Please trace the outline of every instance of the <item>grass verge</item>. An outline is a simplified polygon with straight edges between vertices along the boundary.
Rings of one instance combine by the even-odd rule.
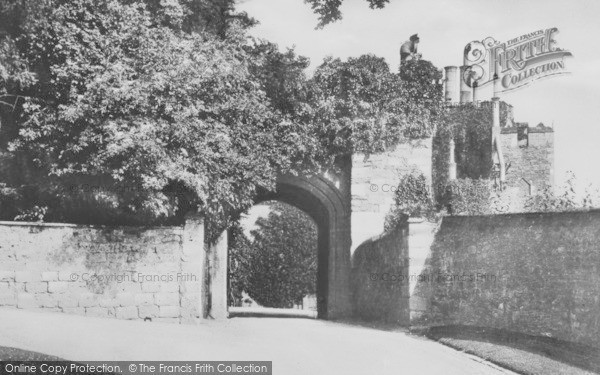
[[[547,337],[541,337],[497,329],[465,326],[442,326],[428,328],[422,334],[443,344],[487,360],[495,364],[519,373],[527,375],[556,375],[561,374],[580,375],[596,374],[600,373],[600,349]]]

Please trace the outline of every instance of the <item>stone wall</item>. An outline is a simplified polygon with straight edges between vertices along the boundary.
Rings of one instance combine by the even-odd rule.
[[[518,141],[517,128],[503,129],[501,137],[505,162],[511,164],[506,174],[505,190],[503,194],[510,204],[509,211],[514,212],[523,211],[525,201],[527,197],[554,185],[554,134],[550,129],[546,128],[539,132],[537,128],[529,128],[529,133],[525,141]]]
[[[61,224],[0,222],[0,306],[24,309],[38,309],[90,316],[181,323],[193,323],[202,317],[202,278],[205,259],[204,240],[204,224],[200,218],[188,218],[185,227],[137,228],[132,227],[110,228]]]
[[[394,194],[396,188],[402,175],[409,173],[414,170],[418,170],[423,173],[431,185],[432,167],[432,138],[412,140],[397,146],[393,149],[384,153],[367,156],[360,154],[354,154],[352,160],[352,176],[351,187],[352,199],[351,203],[352,211],[351,223],[352,227],[352,250],[365,241],[382,233],[384,228],[385,218],[393,204]]]
[[[435,234],[438,228],[438,224],[419,219],[409,219],[408,236],[409,260],[409,269],[410,317],[411,321],[418,319],[426,312],[429,306],[429,298],[431,294],[431,284],[419,283],[419,276],[423,274],[426,269],[431,253],[431,246],[434,240]]]
[[[431,187],[432,179],[432,138],[408,141],[387,152],[368,156],[355,154],[352,160],[352,179],[351,183],[352,201],[352,263],[353,267],[352,284],[354,311],[359,318],[392,322],[408,325],[413,310],[425,310],[426,302],[408,299],[415,289],[415,279],[409,276],[419,273],[424,264],[433,238],[434,224],[418,220],[411,220],[405,228],[391,233],[383,233],[385,218],[393,206],[395,190],[402,176],[416,170],[423,172]],[[410,262],[408,255],[409,243],[411,251]],[[370,277],[379,278],[373,281]]]
[[[436,325],[457,324],[498,328],[561,339],[600,347],[600,232],[600,211],[567,213],[537,213],[463,217],[445,217],[435,237],[430,256],[421,274],[421,280],[415,288],[430,292],[428,309],[419,322]]]
[[[351,281],[352,298],[355,316],[360,319],[368,321],[377,321],[405,325],[409,325],[409,285],[408,281],[409,269],[408,244],[408,223],[392,231],[370,239],[361,244],[354,253],[352,261],[353,265]]]

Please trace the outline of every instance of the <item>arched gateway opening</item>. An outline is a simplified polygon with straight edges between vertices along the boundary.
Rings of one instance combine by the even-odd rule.
[[[335,185],[323,177],[314,176],[310,178],[306,178],[294,176],[283,176],[279,178],[276,192],[261,195],[257,200],[257,203],[270,200],[278,200],[296,207],[305,212],[313,219],[318,228],[317,306],[317,317],[321,319],[336,319],[349,315],[350,311],[349,285],[351,240],[350,233],[350,210],[346,199]]]
[[[256,199],[256,203],[268,201],[279,201],[294,206],[308,214],[314,221],[317,227],[317,258],[318,262],[317,271],[317,318],[333,320],[348,317],[351,313],[349,290],[349,278],[351,269],[350,250],[351,245],[349,197],[345,197],[343,193],[330,181],[321,176],[303,177],[285,175],[278,179],[276,191],[262,194]],[[209,273],[219,286],[217,289],[209,286],[210,292],[209,315],[214,318],[227,316],[227,267],[214,263]],[[228,258],[225,253],[218,257],[223,260]]]
[[[317,310],[318,232],[317,225],[309,215],[296,207],[280,201],[268,201],[254,204],[242,217],[238,224],[229,229],[228,244],[228,309],[229,317],[258,317],[263,316],[317,318]]]

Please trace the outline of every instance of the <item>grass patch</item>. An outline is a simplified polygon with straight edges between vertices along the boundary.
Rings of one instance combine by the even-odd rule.
[[[428,337],[454,348],[480,357],[498,365],[519,373],[529,375],[580,374],[595,374],[600,373],[600,349],[553,338],[536,336],[498,329],[466,326],[443,326],[428,328],[424,333]]]
[[[48,355],[36,352],[29,351],[10,347],[4,347],[0,346],[0,361],[53,361],[51,362],[60,361],[62,362],[66,360],[57,357]]]

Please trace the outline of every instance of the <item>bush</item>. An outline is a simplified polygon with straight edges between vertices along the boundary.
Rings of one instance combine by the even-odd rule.
[[[600,195],[597,189],[592,189],[590,185],[583,191],[578,187],[576,175],[570,171],[567,174],[567,180],[563,187],[556,192],[552,187],[547,187],[536,194],[529,197],[525,203],[525,209],[530,212],[559,212],[584,210],[599,207]]]
[[[386,217],[385,226],[385,231],[390,231],[406,221],[410,217],[415,217],[432,219],[436,216],[428,182],[424,175],[419,171],[413,171],[410,173],[402,176],[395,192],[394,199],[394,204],[390,211]]]

